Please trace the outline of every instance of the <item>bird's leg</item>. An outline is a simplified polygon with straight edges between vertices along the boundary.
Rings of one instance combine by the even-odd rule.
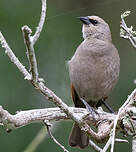
[[[83,103],[84,104],[86,108],[89,113],[87,114],[90,114],[91,112],[93,119],[95,119],[95,115],[97,115],[98,114],[95,109],[88,104],[83,98],[80,98]]]
[[[103,100],[103,99],[99,101],[96,107],[97,107],[97,108],[103,104],[109,111],[110,113],[114,113],[113,109]]]
[[[113,109],[104,101],[102,101],[102,104],[110,111],[108,112],[114,113]]]

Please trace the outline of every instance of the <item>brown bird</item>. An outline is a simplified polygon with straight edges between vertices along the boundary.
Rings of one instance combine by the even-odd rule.
[[[103,103],[109,95],[117,82],[119,76],[120,64],[120,60],[117,49],[116,48],[113,44],[112,41],[110,29],[107,23],[101,18],[97,16],[89,16],[85,17],[80,17],[80,20],[83,22],[83,26],[82,31],[84,40],[79,46],[76,51],[74,55],[68,63],[69,67],[69,72],[71,84],[71,92],[73,101],[75,105],[75,107],[85,107],[81,99],[81,98],[85,100],[91,107],[96,108],[97,108],[103,104]],[[84,148],[88,146],[89,139],[87,135],[82,131],[80,129],[77,124],[74,124],[73,129],[69,138],[69,142],[70,146],[75,147]]]

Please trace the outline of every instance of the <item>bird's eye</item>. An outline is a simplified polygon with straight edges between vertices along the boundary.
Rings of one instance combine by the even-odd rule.
[[[90,22],[94,25],[98,24],[98,21],[93,19],[89,19]]]

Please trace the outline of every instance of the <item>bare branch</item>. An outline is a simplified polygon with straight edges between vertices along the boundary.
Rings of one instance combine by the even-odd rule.
[[[6,128],[6,129],[11,130],[27,125],[33,122],[38,123],[36,122],[41,122],[47,120],[47,121],[65,119],[70,119],[63,111],[58,108],[51,108],[35,110],[23,111],[18,112],[16,115],[12,115],[10,114],[5,110],[1,107],[0,108],[0,122],[3,123]],[[114,120],[115,116],[114,114],[105,113],[105,114],[98,111],[99,115],[99,116],[96,117],[96,123],[106,119],[108,121]],[[69,108],[71,112],[75,114],[77,117],[83,121],[82,119],[87,113],[88,113],[86,109],[82,108]],[[96,133],[92,132],[88,134],[94,139],[98,140],[102,142],[104,140],[100,140],[105,138],[105,136],[108,136],[107,131],[108,130],[102,130],[103,134],[100,133],[100,128],[98,133]],[[84,120],[85,121],[90,124],[93,124],[93,118],[91,114]],[[90,127],[89,128],[90,130]]]
[[[27,125],[33,122],[41,122],[45,120],[49,121],[54,120],[66,119],[70,119],[63,111],[58,108],[54,108],[38,109],[29,110],[25,111],[20,111],[16,113],[18,114],[12,115],[7,111],[2,108],[2,106],[0,106],[0,122],[6,124],[10,124],[14,126],[14,129],[17,128]],[[79,108],[69,107],[70,111],[75,114],[80,118],[78,119],[82,119],[82,117],[88,113],[86,109],[82,108]],[[114,120],[115,116],[113,114],[105,113],[100,113],[98,110],[98,112],[100,116],[101,117],[97,117],[96,120],[98,123],[101,120],[107,119],[108,120]],[[86,119],[89,121],[93,121],[91,113]],[[5,121],[6,119],[6,123]]]
[[[34,35],[32,38],[33,46],[35,44],[39,37],[43,27],[46,15],[46,0],[42,0],[42,8],[40,20],[38,26]]]
[[[120,28],[121,26],[120,33],[120,37],[127,39],[129,39],[131,43],[133,46],[134,47],[136,48],[136,31],[133,31],[133,27],[131,26],[130,28],[126,26],[128,25],[126,24],[124,18],[128,16],[129,16],[130,12],[131,11],[128,11],[124,12],[121,16],[121,21]]]
[[[136,31],[133,30],[133,26],[132,26],[129,28],[125,22],[125,19],[124,21],[125,17],[129,16],[130,12],[131,11],[127,11],[125,12],[121,15],[121,21],[120,28],[121,26],[120,31],[120,37],[125,38],[123,39],[128,39],[131,43],[134,48],[136,48]],[[136,84],[136,80],[134,80],[135,85]]]
[[[41,122],[47,120],[47,121],[65,119],[70,119],[70,117],[66,115],[63,111],[58,108],[52,108],[31,110],[25,111],[21,111],[14,115],[9,114],[8,112],[1,107],[0,108],[0,122],[3,123],[6,128],[6,129],[11,130],[27,125],[33,122],[34,123]],[[101,123],[98,127],[98,133],[96,133],[89,129],[90,132],[88,133],[91,137],[97,141],[102,142],[108,137],[111,129],[111,126],[109,122],[111,122],[115,119],[116,115],[108,113],[102,112],[98,110],[98,116],[95,117],[95,124],[94,121],[93,117],[91,114],[83,120],[84,116],[88,114],[88,112],[86,109],[82,108],[74,108],[72,107],[68,109],[77,116],[82,122],[86,130],[86,125],[84,125],[84,121],[88,123],[86,124],[90,124],[96,126],[100,121]],[[121,120],[122,120],[122,118],[125,113],[125,111],[121,114],[122,116],[118,119]],[[103,122],[106,120],[106,123]]]
[[[106,152],[110,146],[112,141],[112,137],[111,135],[104,147],[102,151],[102,152]]]
[[[41,129],[30,143],[28,144],[27,148],[25,148],[24,152],[35,152],[38,147],[42,141],[46,140],[48,138],[48,134],[47,129],[45,126],[41,128]],[[53,123],[52,121],[52,125],[51,130],[53,133],[56,132],[56,131],[58,127],[56,127],[56,122],[58,121],[54,121]]]
[[[100,152],[106,152],[109,148],[112,142],[112,137],[111,135],[104,147],[102,151]],[[117,139],[116,137],[115,142],[126,143],[128,143],[128,141],[123,139]]]
[[[0,33],[0,42],[3,48],[5,49],[5,53],[7,54],[11,61],[12,62],[16,65],[20,72],[24,75],[24,79],[29,80],[31,80],[31,76],[27,70],[26,69],[24,65],[23,67],[23,65],[15,55],[12,51],[8,44],[3,36],[1,32]]]
[[[65,149],[65,147],[58,142],[52,134],[50,129],[51,125],[49,122],[45,121],[44,122],[45,126],[46,125],[48,133],[51,139],[62,149],[63,149],[64,152],[69,152],[69,151]]]
[[[123,139],[119,139],[117,138],[116,137],[115,142],[125,143],[129,143],[128,140]]]
[[[34,124],[34,122],[38,123],[36,122],[41,122],[45,120],[49,121],[53,120],[68,119],[67,115],[58,108],[51,108],[41,109],[37,109],[25,111],[16,112],[18,113],[14,115],[11,115],[8,111],[4,110],[0,105],[0,122],[4,124],[9,124],[6,126],[10,127],[8,126],[14,126],[14,128],[13,127],[9,129],[14,129],[21,127],[22,127],[29,124],[33,122]],[[75,114],[79,113],[79,117],[80,117],[87,113],[87,111],[85,109],[81,108],[75,109],[77,108],[71,108],[69,109],[73,112],[75,112]]]
[[[127,105],[130,103],[130,105],[133,101],[134,97],[136,93],[136,88],[131,94],[123,105],[119,108],[118,113],[114,121],[114,124],[112,132],[112,139],[111,148],[111,152],[115,151],[114,150],[114,143],[116,130],[118,119],[119,121],[120,114],[123,113],[121,112],[125,110]]]
[[[46,15],[46,0],[42,0],[42,8],[40,20],[38,26],[34,35],[35,36],[31,36],[32,32],[30,28],[27,26],[26,25],[23,27],[22,28],[23,33],[24,37],[24,41],[26,46],[28,59],[29,61],[30,68],[32,75],[32,81],[33,81],[37,82],[38,80],[38,71],[36,58],[34,49],[34,45],[38,39],[42,30],[44,23]]]
[[[91,140],[89,140],[89,145],[94,149],[96,150],[94,151],[101,152],[102,152],[102,149]]]
[[[32,33],[31,29],[27,26],[26,25],[22,27],[22,29],[24,37],[24,41],[26,45],[28,60],[29,60],[30,68],[32,75],[32,81],[33,81],[37,82],[38,80],[38,71],[36,58],[33,44],[31,37],[31,33]]]

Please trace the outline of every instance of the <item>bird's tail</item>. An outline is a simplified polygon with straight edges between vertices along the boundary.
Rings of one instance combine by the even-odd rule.
[[[82,149],[88,146],[89,141],[89,137],[82,131],[81,130],[77,124],[73,124],[75,125],[73,126],[71,134],[69,138],[69,145],[72,147],[78,147]]]

